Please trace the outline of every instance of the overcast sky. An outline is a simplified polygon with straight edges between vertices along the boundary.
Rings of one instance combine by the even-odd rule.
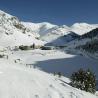
[[[98,23],[98,0],[0,0],[0,9],[9,13],[10,14],[17,16],[19,18],[24,21],[39,22],[48,22],[59,25],[65,24],[68,25],[72,25],[73,23],[80,22],[84,22],[91,23],[93,24]]]

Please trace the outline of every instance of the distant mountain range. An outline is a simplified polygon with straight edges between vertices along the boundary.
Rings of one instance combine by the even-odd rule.
[[[85,69],[89,68],[96,73],[97,78],[98,77],[98,73],[97,69],[98,69],[97,63],[98,65],[98,60],[87,58],[84,56],[90,56],[98,59],[98,26],[97,24],[77,23],[76,23],[69,27],[65,25],[61,26],[55,25],[47,22],[37,23],[23,22],[16,17],[6,13],[0,10],[0,89],[0,98],[97,98],[94,93],[94,95],[84,91],[78,90],[77,88],[71,87],[70,83],[70,79],[67,78],[62,75],[70,76],[72,73],[80,68],[84,68]],[[35,49],[35,46],[38,46],[38,49]]]
[[[60,26],[52,24],[47,22],[37,23],[24,22],[20,21],[17,17],[10,15],[0,10],[0,46],[6,47],[11,46],[28,45],[30,45],[34,43],[38,45],[44,45],[42,44],[51,45],[55,45],[59,46],[67,44],[67,43],[72,41],[78,38],[84,38],[88,36],[88,35],[92,35],[93,34],[89,31],[93,31],[91,30],[98,28],[98,24],[94,24],[80,23],[76,23],[69,27],[65,25]]]

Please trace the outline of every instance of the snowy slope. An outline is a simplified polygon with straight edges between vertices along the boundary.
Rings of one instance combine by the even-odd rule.
[[[41,23],[37,24],[27,23],[22,22],[17,18],[6,13],[2,11],[0,11],[0,98],[98,98],[96,96],[86,92],[76,89],[67,84],[71,81],[68,78],[64,77],[60,78],[51,74],[48,74],[52,71],[48,71],[49,73],[44,72],[40,70],[42,67],[50,69],[53,71],[62,71],[68,70],[66,72],[70,72],[68,74],[72,72],[77,69],[78,64],[80,64],[80,62],[79,61],[83,60],[85,65],[86,63],[87,65],[88,66],[82,66],[83,68],[87,68],[89,67],[93,69],[96,73],[97,66],[96,68],[92,65],[97,63],[97,61],[92,61],[91,59],[87,59],[83,57],[75,55],[67,54],[61,51],[52,50],[50,51],[37,50],[25,51],[20,51],[22,50],[17,51],[11,50],[7,50],[3,51],[5,46],[6,47],[10,47],[22,45],[30,45],[34,43],[38,45],[42,45],[44,42],[37,39],[35,38],[38,38],[42,33],[42,35],[47,33],[51,35],[51,30],[53,34],[59,36],[57,37],[67,35],[69,34],[69,27],[65,26],[57,26],[47,23]],[[57,64],[57,66],[52,66],[55,64]],[[50,65],[51,63],[52,67],[50,67],[49,63]],[[79,67],[80,69],[81,65],[79,65],[78,69]],[[4,55],[3,59],[2,55]],[[47,68],[47,64],[49,65]],[[76,63],[77,65],[75,68]],[[61,65],[62,63],[63,67]]]
[[[0,11],[0,46],[6,47],[10,46],[11,48],[11,46],[24,45],[29,45],[35,43],[35,44],[39,44],[39,45],[43,44],[43,42],[39,40],[36,39],[36,38],[38,34],[34,33],[31,33],[33,32],[29,29],[23,26],[19,20],[19,19],[6,13],[2,11]]]
[[[26,27],[30,29],[34,32],[40,35],[41,36],[45,35],[48,31],[49,30],[54,27],[57,26],[52,24],[51,24],[47,22],[37,23],[23,22],[21,23]]]
[[[8,59],[4,58],[0,59],[0,98],[97,98],[97,97],[89,93],[79,90],[68,85],[69,81],[70,80],[64,77],[59,78],[50,74],[48,74],[37,69],[32,68],[34,67],[29,67],[25,64],[21,64],[13,62],[12,63],[12,59],[9,57]],[[8,53],[9,55],[9,52]],[[14,56],[13,57],[14,59]]]
[[[92,30],[93,29],[97,28],[98,26],[97,24],[93,24],[81,23],[76,23],[74,24],[70,27],[69,27],[65,25],[61,26],[57,26],[53,28],[52,28],[49,30],[48,30],[47,34],[41,37],[42,40],[46,41],[46,43],[48,43],[52,42],[60,37],[61,37],[70,33],[70,32],[74,32],[78,35],[82,35]]]
[[[61,36],[57,36],[59,37],[55,36],[54,34],[55,38],[54,36],[54,40],[52,40],[53,39],[53,34],[52,36],[51,34],[51,39],[52,37],[51,41],[49,42],[48,42],[44,45],[48,45],[59,46],[63,46],[70,42],[71,41],[72,41],[78,38],[80,36],[73,32],[67,32],[68,34]],[[46,37],[48,41],[50,40],[50,38],[49,36],[49,38],[47,37]],[[46,40],[45,39],[45,41],[46,41]],[[49,40],[48,40],[48,39],[49,39]]]
[[[71,26],[71,31],[72,31],[80,35],[82,35],[96,28],[98,28],[98,24],[93,24],[81,23],[76,23]]]
[[[81,68],[88,69],[88,68],[92,70],[94,72],[95,72],[97,79],[98,77],[98,73],[97,69],[98,69],[97,63],[98,65],[98,60],[95,60],[91,58],[79,55],[73,54],[75,55],[71,54],[68,54],[67,52],[60,50],[62,51],[54,50],[41,50],[37,49],[39,50],[22,51],[17,51],[13,52],[13,54],[10,53],[9,55],[9,59],[10,58],[13,60],[17,59],[21,59],[21,62],[19,62],[25,64],[30,65],[28,64],[33,65],[36,67],[40,68],[40,69],[49,73],[60,72],[67,77],[71,77],[70,76],[74,71],[76,71]],[[77,52],[78,54],[78,51]]]
[[[93,41],[97,42],[98,38],[98,28],[94,29],[80,36],[79,38],[68,43],[67,44],[68,47],[73,49],[74,48],[79,47],[77,46],[85,45],[89,43],[93,43]]]
[[[70,31],[74,32],[79,35],[82,35],[92,30],[93,29],[97,28],[98,26],[98,24],[94,24],[80,23],[76,23],[69,27],[65,25],[60,26],[52,24],[47,22],[37,23],[23,22],[22,23],[22,24],[30,29],[34,32],[38,33],[38,34],[42,36],[46,35],[44,36],[48,35],[53,34],[65,35],[67,31],[68,33]]]
[[[40,38],[45,41],[47,42],[45,43],[49,43],[59,38],[60,37],[61,37],[70,33],[69,30],[69,28],[68,27],[64,25],[65,26],[58,26],[54,27],[47,32],[48,33]]]
[[[69,52],[75,54],[77,54],[87,57],[98,60],[98,28],[92,30],[91,31],[86,33],[81,36],[80,37],[80,38],[74,40],[66,44],[67,48],[65,48],[65,52],[67,50]]]
[[[76,23],[69,27],[65,25],[60,26],[45,22],[41,23],[34,23],[26,22],[22,22],[23,25],[31,30],[33,31],[31,32],[34,32],[40,36],[41,40],[45,41],[47,43],[51,43],[60,38],[64,36],[65,35],[70,34],[68,33],[73,32],[77,34],[78,35],[82,35],[96,28],[98,28],[98,24],[94,24],[80,23]],[[61,44],[60,42],[59,44]]]

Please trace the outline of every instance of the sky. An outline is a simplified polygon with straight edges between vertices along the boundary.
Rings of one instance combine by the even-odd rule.
[[[0,10],[2,10],[12,15],[17,16],[20,20],[24,21],[35,22],[33,23],[44,22],[49,22],[58,25],[62,25],[66,24],[67,25],[71,25],[78,22],[78,23],[82,22],[91,23],[89,24],[94,24],[98,23],[98,0],[0,0]]]

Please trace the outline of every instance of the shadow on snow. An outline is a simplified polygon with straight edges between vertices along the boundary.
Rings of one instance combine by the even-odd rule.
[[[52,59],[43,61],[40,61],[36,62],[35,66],[39,67],[40,69],[44,71],[49,73],[60,72],[65,76],[69,77],[74,71],[76,71],[81,68],[88,69],[88,68],[92,70],[94,73],[95,71],[95,73],[98,79],[98,64],[97,66],[98,62],[98,61],[94,60],[81,56],[75,56],[71,58],[56,59]]]

